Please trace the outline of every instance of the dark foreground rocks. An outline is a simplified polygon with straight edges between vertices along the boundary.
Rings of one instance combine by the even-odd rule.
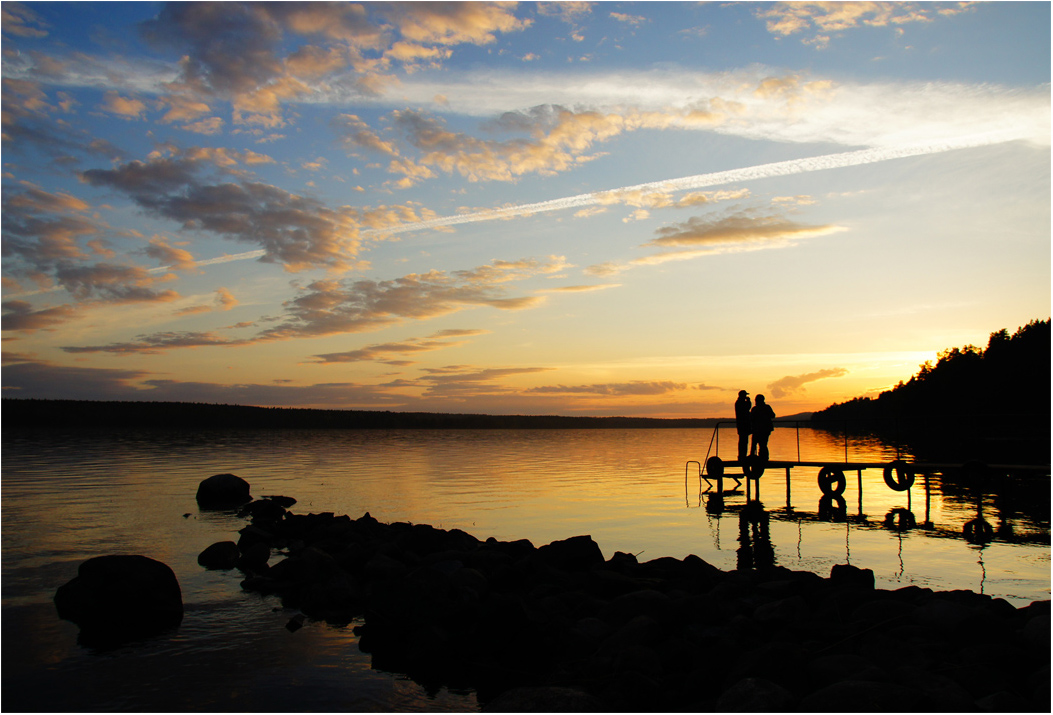
[[[829,578],[779,567],[723,572],[695,556],[639,561],[620,551],[607,560],[590,536],[578,536],[539,547],[526,540],[503,542],[421,524],[381,523],[367,514],[357,519],[328,513],[299,515],[267,506],[254,510],[237,543],[244,589],[279,596],[285,606],[300,609],[308,618],[342,626],[355,622],[361,650],[371,654],[376,669],[408,674],[423,685],[475,688],[484,709],[495,711],[945,712],[1050,711],[1050,601],[1016,609],[1006,601],[966,591],[935,592],[926,588],[874,589],[873,572],[848,565],[835,566]],[[283,556],[273,563],[241,557],[265,549]]]
[[[179,625],[184,614],[180,587],[173,571],[165,563],[140,555],[109,555],[91,558],[80,565],[77,576],[57,590],[54,600],[59,616],[80,626],[79,642],[89,646],[110,646],[132,639],[154,635]]]
[[[196,501],[201,509],[224,509],[235,508],[252,500],[249,483],[234,474],[218,474],[205,479],[200,483],[196,496]]]

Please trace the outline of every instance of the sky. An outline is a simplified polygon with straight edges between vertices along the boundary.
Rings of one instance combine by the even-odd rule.
[[[1050,4],[1046,2],[910,3],[569,2],[565,3],[3,3],[2,10],[3,397],[173,401],[293,407],[465,413],[728,417],[738,390],[765,395],[778,415],[792,415],[892,388],[945,348],[986,344],[990,333],[1050,317]]]

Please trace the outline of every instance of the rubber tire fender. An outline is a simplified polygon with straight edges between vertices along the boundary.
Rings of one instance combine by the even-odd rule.
[[[884,467],[883,474],[886,485],[891,489],[895,491],[905,491],[911,488],[915,479],[915,475],[902,460],[897,460]]]

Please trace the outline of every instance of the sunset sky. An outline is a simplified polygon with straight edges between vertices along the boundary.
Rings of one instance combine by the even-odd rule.
[[[990,332],[1050,316],[1050,3],[854,3],[21,3],[3,2],[3,396],[8,397],[186,401],[253,405],[480,413],[712,417],[729,415],[738,389],[765,394],[778,415],[789,415],[890,388],[946,347],[986,343]]]

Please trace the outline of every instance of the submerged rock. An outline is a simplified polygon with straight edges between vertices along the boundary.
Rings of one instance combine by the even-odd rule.
[[[81,628],[80,641],[86,645],[111,645],[132,639],[156,634],[179,625],[184,614],[180,587],[172,569],[162,562],[140,555],[110,555],[91,558],[80,565],[77,576],[57,590],[54,600],[59,616],[75,623]]]

